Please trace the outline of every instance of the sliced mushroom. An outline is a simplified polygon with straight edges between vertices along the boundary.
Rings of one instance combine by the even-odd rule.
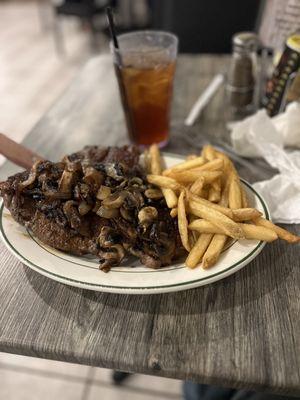
[[[111,188],[107,186],[103,185],[101,185],[97,193],[96,198],[99,200],[103,200],[105,199],[111,195]]]
[[[141,178],[137,177],[134,177],[130,179],[128,183],[129,186],[142,186],[143,184],[143,180]]]
[[[102,206],[97,210],[96,214],[103,218],[105,218],[109,219],[118,217],[119,213],[118,209],[114,208],[109,208]]]
[[[116,181],[120,181],[123,180],[123,169],[121,164],[119,163],[113,163],[115,164],[108,163],[105,167],[105,171],[108,176],[116,180]]]
[[[67,171],[74,172],[78,172],[82,171],[82,169],[81,162],[78,160],[72,161],[68,158],[70,157],[66,157],[62,160],[65,162]]]
[[[118,266],[122,261],[125,256],[125,252],[124,248],[120,245],[115,245],[107,251],[100,250],[99,252],[100,262],[99,269],[103,271],[104,272],[110,272],[108,271],[112,268],[110,267]]]
[[[118,189],[124,189],[128,183],[127,179],[125,179],[120,183],[119,184]]]
[[[124,205],[125,208],[132,209],[140,209],[144,204],[144,199],[142,195],[139,190],[133,189],[125,191],[127,192],[127,194],[126,199]]]
[[[93,186],[92,187],[94,191],[98,190],[98,189],[103,182],[104,180],[104,175],[100,172],[95,169],[96,168],[90,167],[86,167],[84,173],[83,181],[91,186]]]
[[[108,208],[120,208],[124,202],[125,199],[127,195],[127,192],[125,191],[119,191],[121,192],[116,192],[113,194],[107,197],[103,200],[102,205]]]
[[[150,199],[160,199],[164,196],[163,195],[160,189],[152,188],[145,190],[145,196]]]
[[[80,215],[84,215],[88,213],[92,208],[92,205],[89,204],[83,200],[80,204],[79,203],[78,210]]]
[[[120,236],[115,229],[114,230],[111,226],[105,225],[107,226],[102,226],[98,239],[98,240],[100,247],[105,248],[109,248],[114,245],[118,244],[119,239],[120,241]]]
[[[122,218],[118,218],[112,221],[116,230],[121,234],[123,238],[131,242],[133,242],[136,240],[137,236],[137,231],[133,224],[129,222]]]
[[[76,173],[65,170],[64,170],[58,185],[58,191],[62,193],[71,193],[73,183],[74,183],[75,174]]]
[[[93,204],[94,202],[92,190],[88,184],[84,183],[78,183],[75,187],[73,191],[74,197],[75,199],[80,201],[84,200],[85,201],[89,204]]]
[[[106,272],[108,271],[111,266],[119,265],[125,256],[125,250],[121,244],[117,243],[115,239],[116,233],[112,227],[108,226],[102,226],[98,240],[101,249],[99,253],[100,259],[100,268]]]
[[[120,213],[123,218],[128,221],[132,221],[133,220],[133,216],[131,211],[127,209],[122,206],[121,208],[120,206]]]
[[[21,192],[24,188],[29,186],[34,183],[37,177],[37,169],[39,165],[44,161],[41,160],[39,160],[35,162],[30,171],[28,178],[24,181],[19,183],[18,188],[19,191]]]
[[[158,211],[153,207],[149,206],[141,209],[138,214],[138,219],[140,224],[145,227],[149,226],[158,216]]]
[[[89,224],[87,219],[83,219],[80,215],[77,208],[77,202],[76,202],[72,200],[68,200],[63,206],[63,211],[69,222],[71,227],[82,235],[88,237],[90,233]]]

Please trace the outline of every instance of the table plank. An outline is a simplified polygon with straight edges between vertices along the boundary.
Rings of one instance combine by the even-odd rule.
[[[143,373],[235,387],[243,387],[295,395],[300,393],[299,355],[300,351],[299,326],[299,246],[289,246],[279,241],[266,246],[263,252],[248,266],[234,275],[211,285],[183,292],[158,295],[136,296],[99,293],[65,286],[40,275],[23,265],[0,244],[0,350],[21,354]],[[110,58],[103,55],[92,60],[57,103],[49,111],[26,138],[25,145],[51,159],[59,159],[64,153],[76,150],[85,144],[114,144],[127,143],[125,129]],[[203,135],[224,136],[223,103],[222,91],[214,98],[201,117],[197,125],[188,133],[182,122],[191,106],[213,75],[226,66],[227,58],[218,56],[181,56],[178,63],[172,121],[172,138],[167,150],[183,153],[191,152],[191,144],[184,139],[188,134],[195,146],[199,145]],[[0,170],[2,178],[16,170],[9,162]],[[241,166],[242,174],[251,180],[257,179],[258,175]],[[288,226],[296,233],[300,233],[299,226]]]

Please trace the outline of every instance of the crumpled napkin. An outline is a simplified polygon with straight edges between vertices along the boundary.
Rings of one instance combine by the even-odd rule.
[[[260,110],[255,114],[233,125],[233,129],[231,135],[232,146],[237,153],[243,156],[250,157],[255,157],[260,156],[255,147],[250,143],[249,138],[250,133],[260,128],[262,130],[269,126],[270,130],[268,140],[273,143],[279,143],[284,146],[288,146],[300,148],[300,102],[293,102],[287,106],[286,111],[272,118],[268,116],[265,110]],[[260,133],[257,133],[257,138],[260,138]],[[271,129],[271,124],[274,128]]]
[[[284,145],[291,145],[300,147],[300,104],[293,103],[287,108],[286,112],[274,118],[270,118],[264,110],[260,110],[254,115],[237,124],[234,128],[231,135],[233,146],[236,152],[244,156],[259,156],[264,158],[271,166],[280,172],[269,180],[258,182],[253,185],[256,190],[263,196],[269,207],[273,221],[290,224],[295,223],[300,223],[300,151],[288,152],[284,150]]]

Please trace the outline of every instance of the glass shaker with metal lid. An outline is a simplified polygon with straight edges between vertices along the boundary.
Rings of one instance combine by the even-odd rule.
[[[232,41],[233,46],[232,57],[228,74],[226,87],[227,97],[227,106],[231,108],[232,116],[236,118],[245,116],[255,111],[257,101],[256,100],[257,64],[257,56],[258,38],[256,34],[252,32],[241,32],[234,35]]]

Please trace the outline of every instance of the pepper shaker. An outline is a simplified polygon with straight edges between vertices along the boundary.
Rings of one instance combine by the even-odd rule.
[[[256,34],[252,32],[241,32],[234,35],[232,41],[233,48],[231,61],[227,79],[226,90],[227,106],[232,115],[233,119],[241,118],[254,112],[257,106],[256,95],[256,86],[258,73],[257,70],[257,56],[258,38]]]

